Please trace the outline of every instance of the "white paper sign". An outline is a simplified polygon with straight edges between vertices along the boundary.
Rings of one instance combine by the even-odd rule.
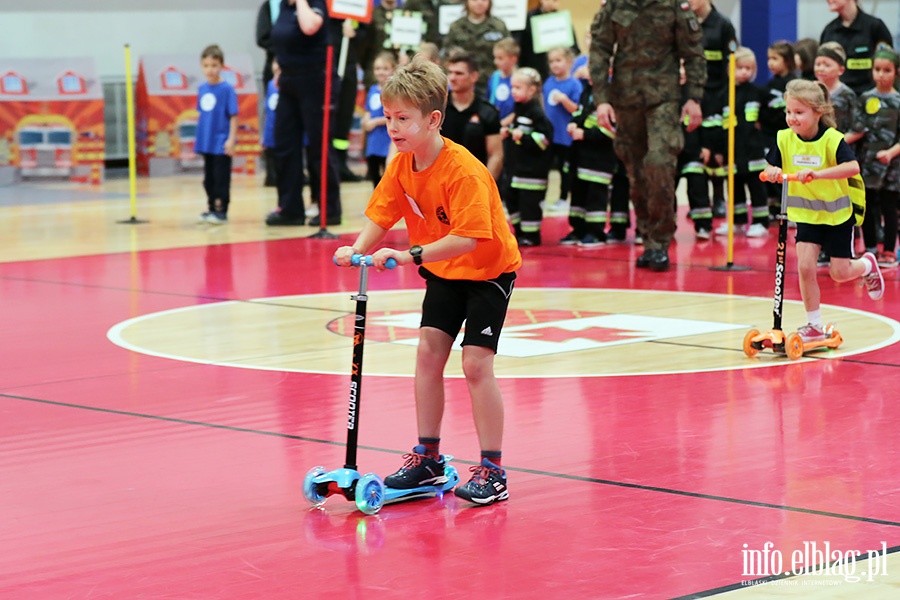
[[[521,31],[525,29],[526,25],[528,8],[527,4],[527,0],[493,0],[491,11],[492,15],[503,20],[506,26],[509,31]]]
[[[533,48],[536,53],[543,53],[554,47],[571,47],[574,43],[573,31],[570,13],[565,11],[554,12],[531,17],[531,23],[533,39]]]
[[[439,32],[441,36],[446,35],[449,31],[451,24],[464,16],[464,4],[452,4],[448,5],[439,5]]]
[[[330,8],[330,12],[342,15],[351,16],[363,22],[367,22],[371,20],[371,0],[332,0]]]
[[[390,40],[392,45],[396,47],[418,47],[422,40],[422,36],[424,21],[421,13],[417,12],[402,14],[395,12],[391,24],[391,33]]]

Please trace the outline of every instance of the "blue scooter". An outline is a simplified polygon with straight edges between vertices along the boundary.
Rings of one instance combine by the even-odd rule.
[[[303,494],[312,506],[321,506],[330,495],[343,495],[347,500],[355,502],[358,509],[365,514],[375,514],[387,503],[405,500],[440,496],[454,487],[461,481],[458,472],[454,465],[446,464],[445,471],[446,482],[439,485],[424,486],[408,489],[388,488],[377,474],[371,473],[360,475],[356,465],[361,398],[363,355],[366,319],[368,268],[373,265],[372,257],[358,254],[351,258],[352,266],[360,267],[360,286],[358,294],[351,297],[356,303],[353,355],[349,395],[348,427],[345,462],[344,468],[327,471],[321,466],[312,467],[304,477]],[[396,261],[389,259],[385,265],[388,269],[396,268]],[[454,457],[445,454],[444,460],[447,464]]]

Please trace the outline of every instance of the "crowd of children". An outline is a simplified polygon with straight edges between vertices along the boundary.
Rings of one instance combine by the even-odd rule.
[[[764,85],[756,85],[757,58],[749,48],[736,47],[734,119],[727,101],[726,50],[736,41],[733,26],[706,0],[691,0],[690,5],[700,18],[710,76],[705,91],[703,128],[686,134],[678,172],[685,179],[690,218],[698,242],[728,232],[727,222],[714,227],[714,217],[721,217],[717,192],[727,155],[727,129],[733,120],[735,131],[733,221],[735,234],[751,237],[767,236],[771,219],[781,206],[779,184],[760,182],[759,175],[766,167],[766,152],[776,147],[778,132],[785,129],[785,90],[793,79],[816,80],[825,86],[835,117],[835,129],[843,134],[859,159],[868,207],[861,230],[865,248],[883,269],[897,267],[896,249],[900,198],[900,96],[895,87],[900,59],[890,47],[880,48],[872,61],[871,78],[875,86],[859,95],[841,80],[848,66],[848,51],[835,41],[819,44],[814,40],[776,41],[767,49],[766,64],[771,76]],[[520,45],[510,36],[492,42],[493,69],[478,73],[485,99],[499,112],[504,161],[498,184],[520,246],[536,246],[546,242],[540,233],[545,210],[567,211],[571,230],[558,243],[591,247],[625,240],[629,223],[628,180],[612,146],[615,132],[598,126],[584,53],[577,57],[570,47],[551,48],[546,54],[546,79],[533,67],[519,67]],[[234,143],[233,89],[216,74],[224,62],[220,50],[211,54],[207,48],[200,59],[208,76],[198,99],[199,132],[209,132],[209,140],[198,139],[198,148],[205,161],[204,185],[209,209],[200,216],[204,223],[227,223],[230,169],[227,165]],[[374,82],[367,91],[362,119],[368,180],[377,187],[391,150],[380,100],[381,87],[407,56],[381,51],[370,66]],[[481,3],[466,4],[468,24],[474,27],[496,18],[480,14]],[[277,75],[267,89],[267,127],[278,98]],[[421,51],[433,63],[439,60],[437,44],[424,42]],[[559,171],[559,193],[548,188],[550,170]],[[269,159],[274,142],[268,126],[262,143]],[[820,267],[830,262],[826,247],[816,260]],[[558,9],[558,2],[548,2],[543,12]],[[216,92],[217,102],[209,104],[210,92]],[[267,184],[276,176],[267,171]],[[635,231],[635,242],[640,243],[640,232]]]

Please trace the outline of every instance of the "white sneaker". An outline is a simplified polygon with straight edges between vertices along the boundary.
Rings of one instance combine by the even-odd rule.
[[[551,203],[542,203],[542,209],[548,212],[564,212],[568,211],[568,201],[561,199],[559,199]]]
[[[867,275],[863,276],[863,280],[869,296],[873,300],[878,300],[882,298],[884,290],[884,280],[877,262],[875,255],[870,252],[866,252],[861,258],[870,262],[871,270]]]
[[[728,232],[728,223],[726,222],[718,226],[715,230],[715,234],[719,236],[727,236]],[[746,225],[741,225],[735,224],[733,230],[735,235],[743,235],[746,230]]]
[[[746,231],[746,236],[753,238],[764,237],[768,235],[768,229],[760,223],[754,223],[748,227]]]

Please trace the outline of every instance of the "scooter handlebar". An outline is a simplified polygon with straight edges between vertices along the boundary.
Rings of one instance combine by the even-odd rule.
[[[781,177],[787,181],[797,181],[797,175],[793,173],[789,174],[783,174]],[[765,172],[759,172],[759,179],[764,182],[769,182]]]
[[[364,262],[367,266],[373,266],[373,257],[370,255],[354,254],[351,258],[351,266],[358,267]],[[388,269],[394,269],[397,265],[396,259],[390,258],[385,263],[385,267]],[[336,265],[338,264],[336,258],[332,258]]]

